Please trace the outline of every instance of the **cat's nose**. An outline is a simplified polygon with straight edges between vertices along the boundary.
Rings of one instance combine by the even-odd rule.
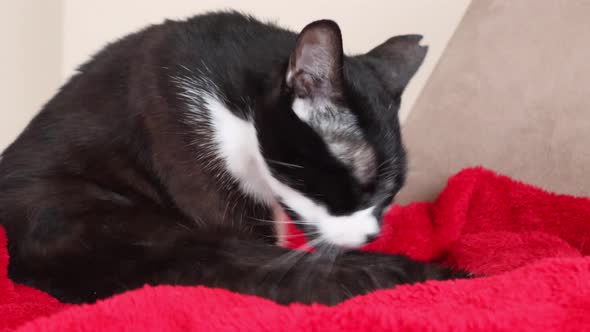
[[[379,234],[377,233],[375,234],[370,234],[366,236],[366,243],[368,243],[372,242],[377,239]]]

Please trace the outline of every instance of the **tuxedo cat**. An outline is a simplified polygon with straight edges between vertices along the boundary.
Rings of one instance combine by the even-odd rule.
[[[383,214],[404,182],[406,162],[397,115],[401,94],[426,55],[426,47],[419,46],[420,36],[395,36],[364,55],[344,56],[340,29],[332,20],[313,21],[298,34],[235,12],[221,12],[197,16],[185,21],[168,21],[128,36],[104,48],[75,74],[6,150],[0,163],[0,222],[8,233],[10,258],[9,275],[14,280],[43,290],[65,302],[90,302],[147,284],[205,285],[266,297],[282,303],[298,302],[334,304],[352,296],[405,283],[463,276],[448,269],[400,257],[354,250],[378,236]],[[305,233],[316,252],[290,251],[277,245],[277,230],[286,220],[273,220],[273,209],[285,211]]]

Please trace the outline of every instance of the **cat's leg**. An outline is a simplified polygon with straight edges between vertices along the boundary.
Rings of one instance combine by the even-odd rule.
[[[76,192],[59,193],[53,191],[51,196],[41,196],[29,206],[24,220],[13,220],[8,227],[11,259],[9,271],[13,279],[46,291],[61,300],[69,302],[88,302],[148,284],[207,285],[265,297],[283,303],[297,302],[308,303],[315,302],[333,304],[353,296],[404,283],[420,282],[429,279],[448,279],[456,276],[450,271],[433,265],[416,262],[404,257],[369,253],[351,252],[331,257],[324,255],[293,251],[256,240],[244,238],[238,234],[189,227],[186,219],[180,214],[164,210],[149,204],[135,205],[118,196],[113,201],[106,196]]]
[[[4,189],[0,198],[0,223],[7,231],[10,260],[9,275],[13,280],[44,290],[65,301],[72,302],[84,302],[108,296],[114,293],[141,286],[146,279],[141,277],[149,258],[159,258],[158,246],[169,247],[194,230],[199,225],[173,209],[161,207],[150,199],[135,193],[115,192],[94,183],[74,178],[61,178],[12,183],[5,181],[1,184]]]
[[[88,243],[74,249],[78,252],[54,252],[53,256],[47,256],[40,261],[38,256],[28,262],[28,268],[19,273],[29,280],[28,284],[44,290],[64,301],[71,302],[89,302],[147,284],[202,285],[225,288],[237,292],[265,297],[281,303],[293,302],[334,304],[356,295],[364,294],[377,289],[388,288],[405,283],[413,283],[433,279],[443,280],[462,276],[440,267],[413,261],[405,257],[372,253],[350,252],[334,257],[313,253],[294,251],[261,242],[203,234],[186,237],[180,235],[175,243],[160,244],[151,242],[133,243],[137,248],[121,243],[110,248],[103,248],[87,251],[82,247],[89,246],[101,247],[101,245]]]
[[[440,266],[418,262],[403,256],[353,251],[334,256],[326,254],[295,251],[263,243],[227,238],[213,242],[204,240],[196,241],[181,249],[176,247],[174,257],[160,265],[161,270],[155,269],[148,279],[151,284],[171,283],[191,285],[198,284],[229,289],[241,293],[260,296],[285,304],[294,302],[311,303],[336,304],[351,297],[364,294],[379,289],[391,288],[401,284],[408,284],[430,280],[444,280],[467,277],[466,273],[460,271],[456,272]]]
[[[18,238],[9,233],[10,255],[9,276],[14,280],[41,289],[66,302],[88,302],[130,289],[140,287],[149,280],[142,275],[152,272],[151,262],[159,259],[170,251],[158,253],[156,243],[169,247],[170,243],[180,241],[186,234],[188,226],[179,217],[178,222],[164,213],[147,208],[143,208],[136,211],[100,211],[84,213],[71,218],[59,216],[64,211],[57,209],[46,210],[37,212],[45,215],[42,222],[26,230],[26,234]]]
[[[179,240],[177,245],[162,247],[152,243],[144,243],[145,252],[127,252],[130,248],[122,246],[119,254],[109,250],[111,256],[106,258],[104,253],[88,253],[84,256],[75,257],[63,255],[51,258],[42,269],[29,270],[30,284],[48,292],[59,299],[68,302],[89,302],[128,290],[141,287],[145,284],[200,285],[223,288],[242,293],[260,296],[285,304],[293,302],[335,304],[354,296],[364,294],[377,289],[390,288],[400,284],[422,282],[430,279],[443,280],[465,276],[441,267],[414,261],[402,256],[394,256],[374,253],[350,252],[334,257],[300,251],[294,251],[261,242],[214,236],[196,235],[190,240],[186,239]],[[93,255],[100,255],[106,259],[98,259]]]

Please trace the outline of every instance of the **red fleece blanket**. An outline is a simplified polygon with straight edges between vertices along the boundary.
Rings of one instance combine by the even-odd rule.
[[[417,203],[404,207],[396,206],[387,215],[382,236],[366,249],[394,253],[404,253],[421,260],[436,260],[486,276],[470,280],[433,282],[374,292],[345,302],[335,307],[297,305],[283,306],[264,299],[203,287],[147,287],[120,295],[93,305],[74,306],[62,304],[44,293],[13,283],[6,278],[7,256],[4,233],[0,229],[0,330],[37,331],[103,331],[107,330],[162,331],[198,330],[209,331],[361,331],[448,331],[574,331],[590,330],[590,242],[590,199],[551,194],[483,169],[467,169],[450,179],[447,187],[435,203]]]

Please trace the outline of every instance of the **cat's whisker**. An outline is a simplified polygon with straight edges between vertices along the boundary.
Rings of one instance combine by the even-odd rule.
[[[270,159],[266,159],[267,161],[271,163],[288,167],[299,168],[304,168],[303,166],[290,163],[282,162]]]
[[[328,262],[328,277],[332,274],[336,261],[338,257],[342,252],[340,248],[331,243],[328,242],[324,242],[319,245],[318,250],[318,254],[323,258],[325,258]]]
[[[291,250],[284,254],[278,257],[263,265],[255,271],[263,271],[262,279],[265,280],[269,274],[276,271],[277,265],[286,264],[290,265],[286,266],[284,272],[279,276],[277,280],[274,284],[278,285],[288,272],[304,257],[310,253],[305,250],[300,250],[305,248],[307,244],[299,246],[295,249]]]
[[[297,220],[289,221],[291,220],[272,220],[262,219],[251,217],[249,218],[256,221],[271,223],[280,224],[297,224],[312,225],[316,225],[316,223],[307,221]]]
[[[315,248],[319,246],[327,240],[323,239],[325,238],[320,237],[313,239],[312,239],[305,244],[299,247],[304,248]]]
[[[271,235],[265,235],[265,237],[270,238],[277,238],[286,239],[299,238],[317,235],[321,235],[320,232],[308,232],[310,233],[292,234],[287,234],[279,236]]]
[[[188,226],[182,223],[178,222],[176,223],[177,225],[178,226],[185,229],[189,231],[192,231],[192,229]]]
[[[398,156],[394,156],[394,157],[388,159],[383,162],[378,166],[377,165],[377,170],[380,171],[382,167],[387,166],[393,163],[398,160]]]
[[[279,264],[289,263],[293,259],[301,255],[309,254],[309,252],[303,249],[309,248],[313,248],[317,245],[324,241],[320,236],[318,238],[311,240],[306,243],[299,246],[280,256],[266,264],[262,267],[271,267],[275,266]]]

